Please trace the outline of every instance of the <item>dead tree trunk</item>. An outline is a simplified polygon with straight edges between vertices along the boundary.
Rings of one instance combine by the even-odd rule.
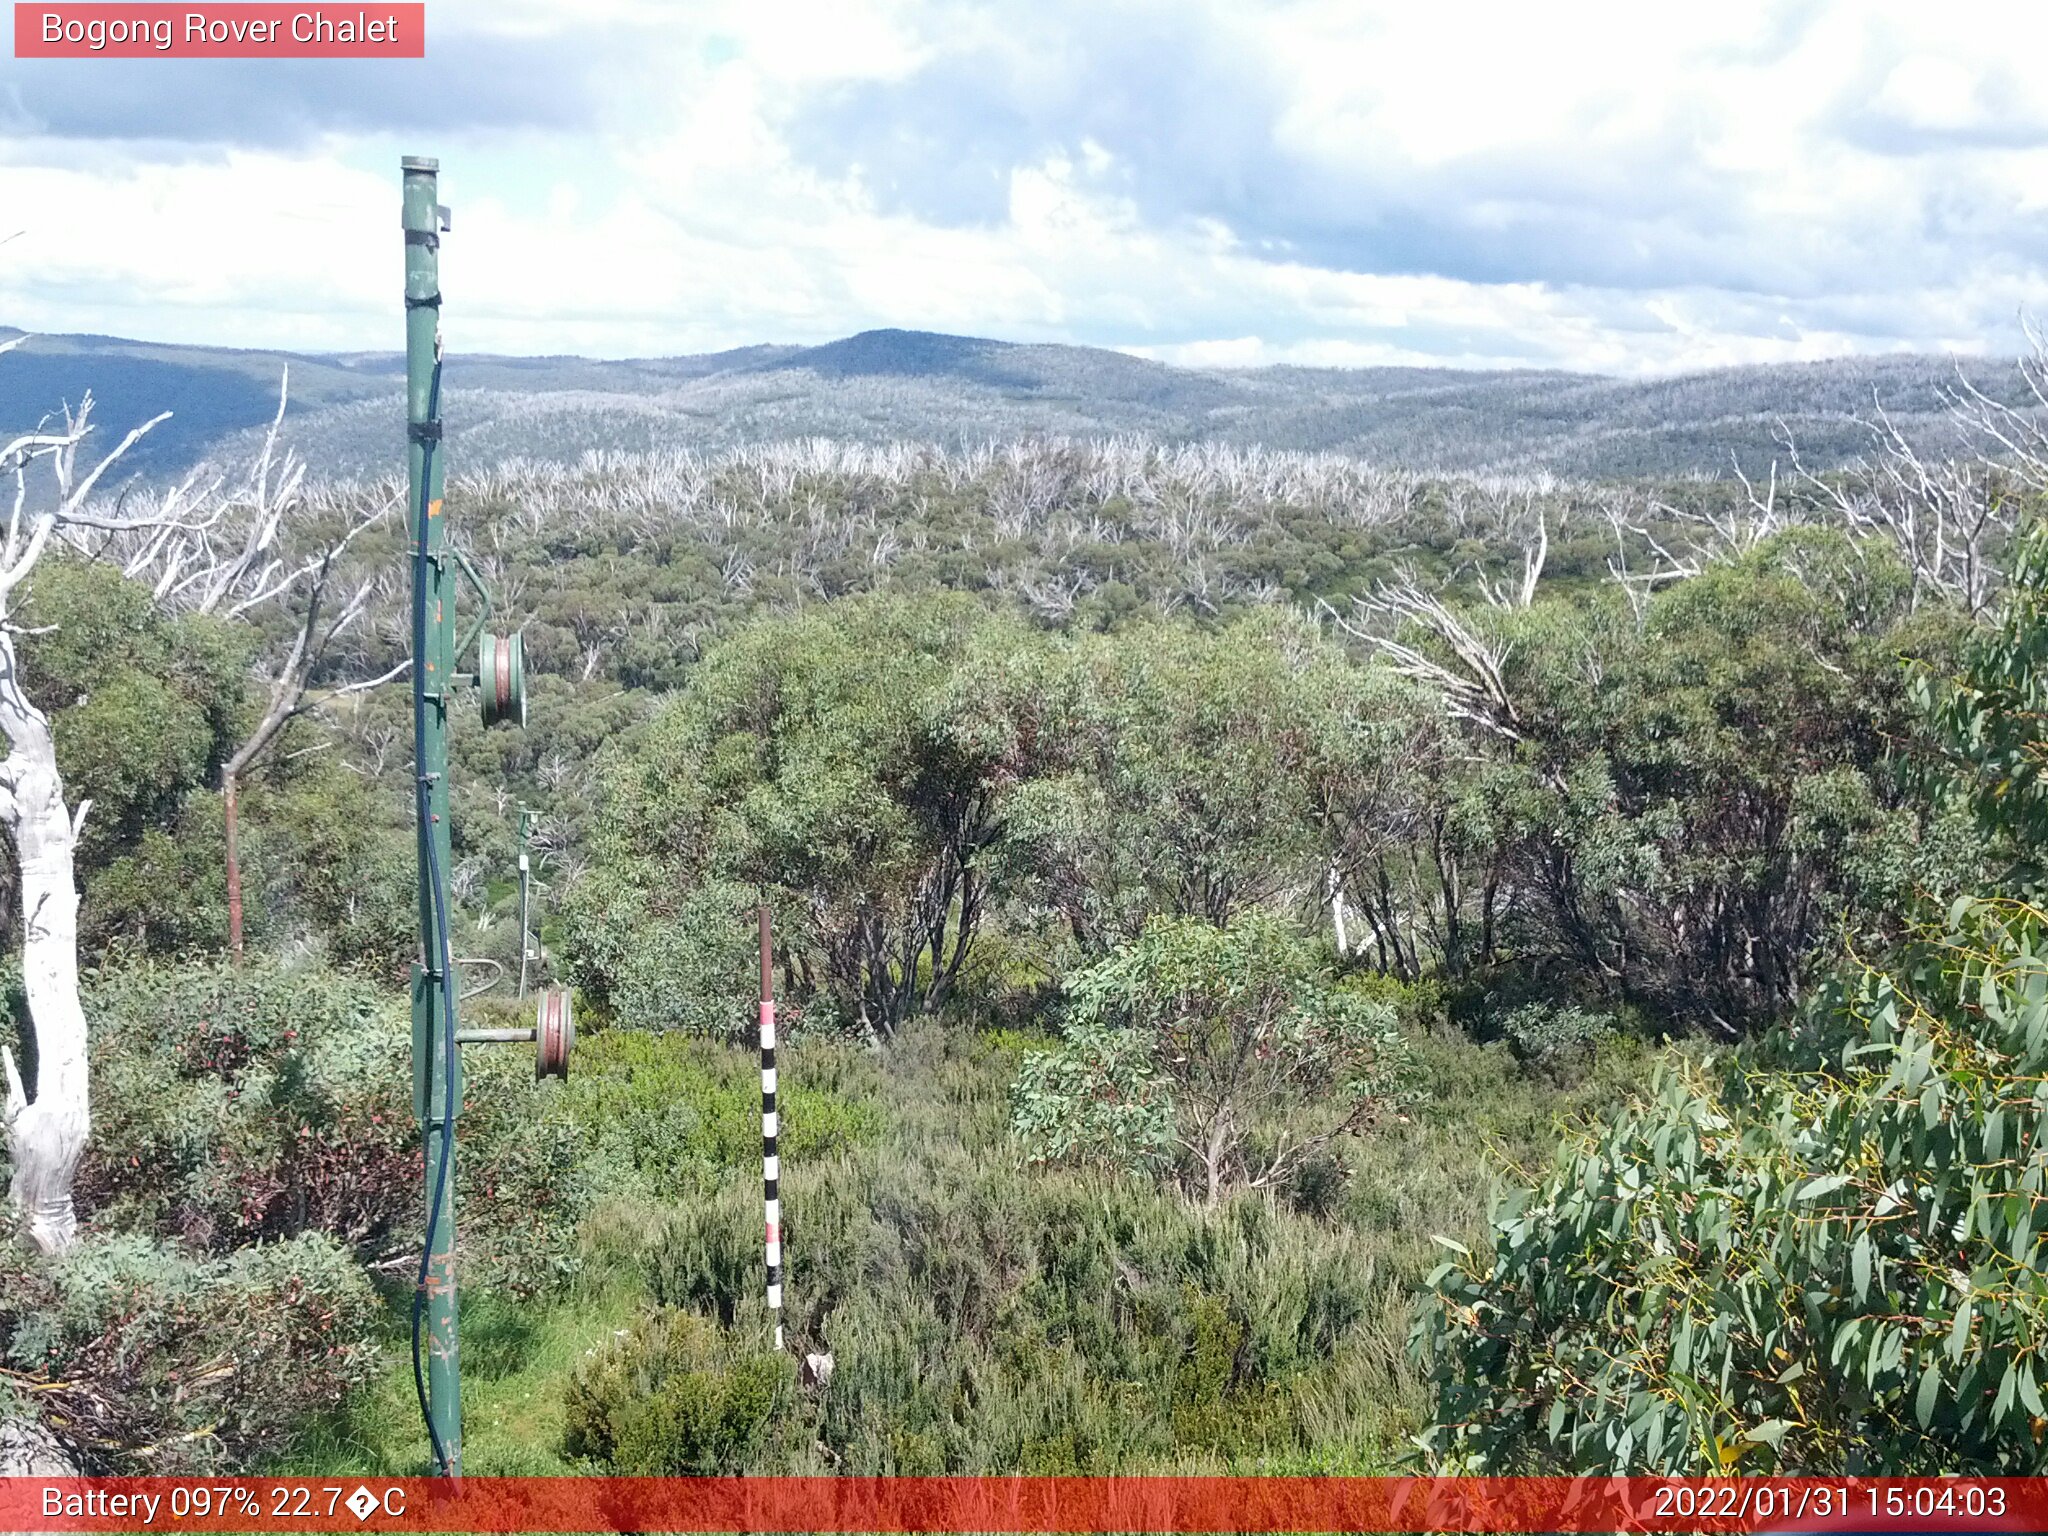
[[[1328,867],[1326,877],[1326,892],[1332,915],[1336,953],[1340,959],[1348,958],[1350,953],[1348,937],[1347,910],[1344,883],[1338,866],[1333,860]]]
[[[265,604],[293,604],[302,592],[306,610],[286,654],[271,677],[263,716],[222,769],[229,951],[237,963],[244,953],[245,905],[240,857],[239,793],[244,777],[306,706],[309,683],[336,639],[365,613],[373,583],[364,580],[323,628],[328,583],[347,544],[397,506],[394,497],[378,494],[365,501],[310,495],[304,491],[305,464],[278,444],[288,398],[288,373],[281,382],[278,406],[263,445],[244,484],[226,500],[219,515],[148,539],[123,555],[126,572],[151,580],[162,603],[178,611],[239,617]],[[342,532],[331,543],[288,565],[289,532],[295,519],[339,513]],[[404,662],[381,676],[332,690],[336,696],[377,686],[400,675],[409,663]]]
[[[21,691],[12,633],[0,632],[0,729],[11,748],[0,766],[0,817],[14,844],[20,869],[24,981],[34,1034],[33,1091],[25,1084],[11,1049],[0,1046],[6,1081],[6,1140],[13,1171],[9,1194],[29,1241],[51,1254],[69,1246],[77,1228],[71,1188],[90,1127],[86,1021],[79,995],[76,947],[79,899],[74,870],[75,839],[88,803],[73,813],[66,806],[48,718]]]

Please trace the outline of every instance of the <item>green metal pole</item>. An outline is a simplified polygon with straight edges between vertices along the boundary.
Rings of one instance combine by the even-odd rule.
[[[429,815],[418,840],[422,957],[414,972],[414,1102],[424,1132],[427,1208],[437,1213],[427,1237],[425,1371],[428,1419],[439,1446],[439,1473],[460,1476],[461,1421],[455,1260],[454,1161],[455,1113],[460,1104],[459,1056],[450,1047],[457,1020],[442,976],[445,882],[451,864],[447,732],[454,673],[455,570],[446,555],[446,529],[442,511],[445,471],[438,417],[439,314],[438,240],[443,214],[437,203],[437,160],[407,156],[402,160],[406,306],[409,517],[414,547],[414,600],[425,621],[416,633],[415,676],[425,699],[417,717],[417,773],[427,781]],[[424,510],[426,560],[418,559]],[[457,1059],[456,1081],[449,1083],[446,1062]]]

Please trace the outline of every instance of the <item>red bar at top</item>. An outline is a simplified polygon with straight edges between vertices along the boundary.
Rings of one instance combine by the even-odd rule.
[[[18,0],[14,7],[14,51],[17,58],[174,58],[185,57],[282,58],[331,57],[422,58],[425,52],[425,4],[362,0],[349,4],[230,3],[34,3]]]

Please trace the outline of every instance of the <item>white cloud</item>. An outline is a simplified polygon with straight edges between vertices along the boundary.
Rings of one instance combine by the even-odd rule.
[[[465,37],[491,43],[490,59],[559,70],[564,115],[507,127],[504,104],[551,82],[498,80],[439,128],[366,129],[332,90],[301,101],[299,77],[249,64],[246,120],[170,155],[140,143],[105,63],[66,64],[67,126],[51,126],[47,77],[0,73],[0,222],[27,233],[0,251],[0,319],[35,328],[313,349],[395,346],[397,153],[438,150],[458,224],[443,248],[451,344],[474,350],[666,354],[773,340],[815,341],[880,324],[1108,345],[1188,364],[1449,362],[1646,372],[1910,347],[2008,348],[2020,306],[2048,296],[2048,109],[2027,72],[2048,50],[2048,8],[1874,3],[1531,7],[1295,0],[984,3],[596,0],[565,13],[542,0],[436,0],[434,69],[460,75]],[[90,132],[96,90],[107,91],[103,141]]]

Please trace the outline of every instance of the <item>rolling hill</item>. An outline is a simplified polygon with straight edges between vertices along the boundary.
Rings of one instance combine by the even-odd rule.
[[[813,347],[764,345],[695,356],[608,361],[571,357],[449,356],[445,413],[454,459],[473,464],[516,458],[571,461],[592,450],[713,449],[767,439],[926,440],[951,445],[1016,437],[1138,435],[1170,443],[1201,441],[1344,453],[1399,467],[1487,472],[1540,471],[1595,478],[1727,473],[1733,456],[1759,466],[1774,455],[1781,421],[1813,463],[1841,462],[1867,441],[1855,418],[1880,402],[1912,436],[1938,446],[1946,437],[1943,394],[1962,368],[1986,392],[2017,401],[2024,386],[2009,363],[1910,355],[1715,370],[1648,381],[1559,372],[1414,368],[1195,370],[1106,350],[882,329]],[[86,335],[35,337],[0,361],[0,413],[24,423],[92,388],[106,428],[121,431],[161,409],[175,412],[134,458],[143,473],[173,474],[216,452],[232,454],[274,411],[279,371],[291,368],[290,436],[321,474],[374,475],[398,462],[403,364],[398,353],[318,355],[167,345]]]

